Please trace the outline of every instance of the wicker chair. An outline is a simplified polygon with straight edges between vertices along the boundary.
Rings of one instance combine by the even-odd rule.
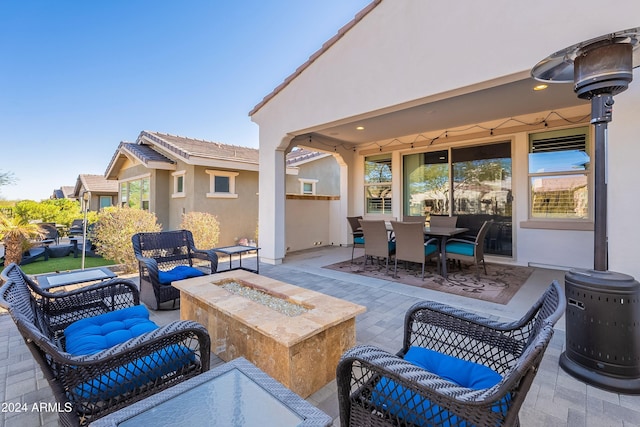
[[[214,250],[200,250],[195,248],[192,232],[186,230],[139,233],[132,236],[133,249],[139,263],[140,295],[141,301],[151,309],[156,310],[163,308],[161,304],[172,301],[171,309],[179,308],[175,305],[180,296],[179,290],[161,280],[161,273],[167,272],[179,266],[198,267],[205,273],[212,274],[217,272],[218,258]]]
[[[86,425],[95,420],[208,370],[210,366],[210,338],[205,328],[193,321],[176,321],[95,353],[79,355],[70,354],[64,335],[65,328],[79,320],[130,309],[140,303],[136,285],[129,280],[116,278],[67,292],[50,293],[42,290],[15,264],[10,264],[1,274],[6,283],[0,289],[0,305],[9,311],[28,348],[40,366],[60,406],[59,421],[62,426]]]
[[[424,236],[424,223],[412,222],[404,222],[390,221],[395,235],[396,248],[394,264],[394,272],[393,277],[397,277],[397,266],[399,260],[421,264],[422,270],[421,277],[424,281],[425,264],[428,259],[436,259],[437,265],[437,271],[440,271],[440,251],[438,239],[434,238],[425,241]]]
[[[546,348],[553,334],[553,326],[565,310],[565,297],[557,282],[553,282],[523,318],[515,322],[505,323],[490,320],[469,312],[434,302],[418,302],[406,313],[403,349],[395,355],[372,346],[357,346],[347,351],[340,360],[337,370],[337,381],[341,426],[510,426],[519,425],[518,413],[537,371]],[[463,387],[402,358],[415,348],[435,352],[439,355],[486,370],[490,369],[497,378],[495,385],[481,389]]]
[[[361,216],[355,216],[351,217],[347,217],[348,222],[352,232],[353,241],[352,242],[352,252],[351,263],[353,263],[354,255],[354,251],[357,245],[359,247],[364,247],[364,235],[359,221],[364,217]]]
[[[471,262],[475,264],[476,272],[476,276],[478,279],[480,274],[479,267],[479,263],[482,262],[485,276],[487,274],[485,261],[484,258],[484,246],[486,234],[493,224],[493,220],[489,220],[484,222],[474,241],[470,241],[456,238],[448,239],[446,246],[446,253],[447,259],[460,261]]]
[[[386,274],[388,274],[389,262],[390,257],[395,253],[395,241],[389,240],[389,235],[384,220],[359,220],[364,235],[365,261],[363,268],[366,271],[367,262],[370,257],[373,261],[374,256],[376,259],[385,258]]]
[[[457,221],[458,217],[456,216],[440,215],[431,215],[429,221],[431,227],[457,227]]]

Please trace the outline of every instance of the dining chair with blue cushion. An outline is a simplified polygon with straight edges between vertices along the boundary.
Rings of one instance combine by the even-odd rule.
[[[353,263],[354,256],[354,252],[356,247],[364,247],[365,240],[364,239],[364,235],[359,221],[364,218],[361,216],[353,216],[351,217],[347,217],[348,222],[352,232],[352,252],[351,263]]]
[[[363,268],[366,269],[368,260],[371,259],[373,265],[373,258],[385,260],[386,274],[388,274],[389,262],[390,257],[396,252],[396,242],[389,239],[389,231],[388,231],[384,220],[360,220],[360,222],[364,236],[365,262]]]
[[[425,265],[427,260],[432,259],[436,259],[438,271],[440,266],[440,250],[437,238],[428,239],[425,243],[424,236],[424,223],[414,222],[405,222],[391,221],[391,223],[395,238],[395,246],[394,277],[397,277],[397,265],[399,260],[408,262],[419,263],[422,267],[422,273],[421,277],[424,281]]]
[[[417,302],[407,312],[405,317],[403,347],[396,355],[371,345],[359,345],[344,353],[338,365],[336,374],[340,421],[342,427],[379,426],[426,426],[461,427],[482,426],[519,426],[518,413],[526,397],[553,334],[553,327],[565,310],[566,299],[560,286],[555,280],[520,320],[513,322],[495,321],[472,312],[432,301]]]
[[[472,241],[462,239],[454,238],[448,240],[446,246],[446,255],[447,259],[469,262],[474,263],[476,268],[476,277],[479,278],[479,262],[482,262],[485,276],[487,274],[485,261],[484,258],[484,243],[486,235],[494,220],[489,220],[484,222],[475,239]]]

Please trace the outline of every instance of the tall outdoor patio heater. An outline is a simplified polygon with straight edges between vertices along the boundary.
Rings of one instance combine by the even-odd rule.
[[[574,83],[574,90],[579,98],[591,100],[591,122],[594,126],[595,140],[594,173],[595,177],[594,230],[594,270],[575,269],[565,274],[565,290],[567,298],[566,323],[566,350],[561,354],[560,365],[567,373],[589,384],[611,391],[628,394],[640,394],[640,284],[632,277],[624,274],[608,271],[607,208],[607,123],[611,121],[614,101],[613,96],[626,90],[633,78],[633,68],[640,66],[640,26],[581,42],[553,54],[538,63],[532,70],[532,76],[538,80],[548,82]]]

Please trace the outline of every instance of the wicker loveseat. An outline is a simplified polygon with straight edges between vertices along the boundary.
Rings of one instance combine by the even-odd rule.
[[[546,348],[553,334],[553,326],[565,310],[565,297],[558,283],[554,282],[523,318],[516,322],[504,323],[490,320],[469,312],[434,302],[418,302],[406,312],[403,348],[396,356],[373,346],[358,346],[346,351],[337,367],[337,381],[341,426],[515,426],[519,425],[518,413],[533,380]]]
[[[212,274],[217,271],[218,257],[214,250],[204,250],[196,249],[191,231],[186,230],[139,233],[132,236],[133,249],[139,263],[140,295],[141,301],[150,308],[156,310],[163,308],[162,304],[168,302],[172,303],[169,308],[177,308],[176,303],[179,299],[180,291],[170,285],[172,281],[204,274]]]
[[[9,311],[26,344],[41,368],[60,406],[59,419],[63,426],[85,425],[95,420],[208,370],[210,365],[210,339],[205,327],[193,321],[177,321],[161,327],[148,320],[148,310],[140,304],[138,290],[133,282],[123,279],[113,279],[67,292],[50,293],[42,290],[15,264],[10,264],[2,273],[4,284],[0,290],[0,304]],[[113,336],[114,325],[119,326]],[[105,331],[97,325],[106,325]]]

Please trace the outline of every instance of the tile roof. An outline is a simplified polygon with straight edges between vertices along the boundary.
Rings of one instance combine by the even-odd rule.
[[[286,157],[286,166],[294,166],[299,163],[303,162],[312,161],[310,160],[330,155],[327,153],[313,151],[306,149],[303,148],[299,149],[295,149],[288,153]]]
[[[150,162],[158,162],[172,164],[177,163],[153,149],[151,146],[132,143],[121,142],[120,148],[127,150],[143,163],[147,164]]]
[[[338,30],[338,33],[322,45],[320,49],[310,56],[308,60],[300,66],[278,86],[250,111],[248,115],[251,116],[261,109],[265,105],[314,62],[319,57],[330,48],[348,32],[352,28],[359,22],[383,0],[374,0],[363,9],[348,23]]]
[[[163,147],[165,149],[187,160],[193,157],[233,161],[258,164],[259,156],[258,149],[254,148],[231,145],[208,141],[161,133],[148,131],[142,131],[136,143],[143,144],[148,141]]]
[[[54,189],[52,198],[56,199],[69,198],[74,198],[74,186],[62,186],[58,189]]]
[[[78,178],[85,190],[95,193],[118,193],[118,189],[119,189],[117,181],[107,180],[104,175],[81,174]]]

